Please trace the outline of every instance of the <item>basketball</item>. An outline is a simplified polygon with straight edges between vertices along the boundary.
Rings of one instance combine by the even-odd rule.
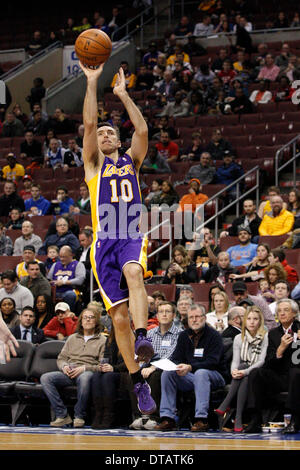
[[[112,49],[112,43],[108,35],[104,32],[98,29],[93,28],[82,32],[76,40],[75,45],[75,51],[78,58],[83,64],[90,67],[93,66],[98,66],[107,61],[111,53]]]

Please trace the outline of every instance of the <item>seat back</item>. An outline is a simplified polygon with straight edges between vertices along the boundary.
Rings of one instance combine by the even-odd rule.
[[[0,380],[12,381],[16,380],[23,381],[27,379],[32,361],[33,353],[34,355],[35,346],[31,342],[20,340],[18,340],[19,346],[20,347],[16,348],[17,356],[15,357],[12,356],[11,360],[5,364],[0,364]]]
[[[155,291],[162,291],[165,295],[167,300],[170,301],[175,301],[176,287],[176,285],[172,284],[171,285],[167,284],[146,284],[145,286],[147,294],[147,295],[151,296]]]
[[[58,370],[57,363],[57,358],[65,343],[64,341],[52,340],[54,341],[47,341],[39,345],[35,352],[35,354],[31,366],[29,374],[30,378],[39,379],[42,374]]]

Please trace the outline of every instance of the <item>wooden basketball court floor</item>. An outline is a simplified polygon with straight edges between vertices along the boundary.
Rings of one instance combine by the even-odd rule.
[[[300,450],[300,433],[288,436],[277,434],[252,434],[252,435],[215,432],[192,433],[188,431],[163,432],[149,431],[138,431],[123,429],[117,429],[101,431],[95,431],[88,427],[81,429],[64,428],[62,429],[45,426],[34,427],[18,426],[14,427],[8,426],[0,426],[0,450],[12,451],[17,450],[61,450],[66,451],[70,450],[109,451],[152,451],[193,451],[206,450],[210,451],[239,450]]]

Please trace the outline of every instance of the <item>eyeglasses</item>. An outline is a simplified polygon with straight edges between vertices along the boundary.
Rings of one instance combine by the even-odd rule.
[[[84,316],[83,315],[82,320],[95,320],[95,316],[90,316],[92,315],[88,316]]]

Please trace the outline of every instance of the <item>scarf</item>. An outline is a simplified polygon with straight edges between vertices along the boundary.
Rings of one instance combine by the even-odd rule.
[[[256,336],[252,337],[249,332],[245,329],[245,334],[241,349],[241,357],[242,361],[246,362],[250,366],[257,362],[258,359],[261,353],[261,346],[263,338],[261,334],[256,334]]]

